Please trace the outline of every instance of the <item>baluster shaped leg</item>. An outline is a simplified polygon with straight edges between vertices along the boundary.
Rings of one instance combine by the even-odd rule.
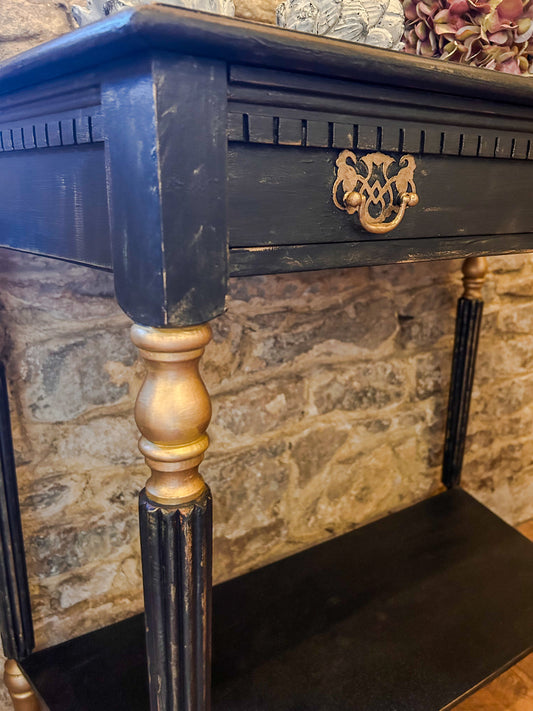
[[[450,389],[449,396],[442,478],[444,484],[449,488],[460,484],[470,404],[483,307],[481,291],[487,272],[487,263],[485,257],[472,257],[465,260],[462,267],[463,274],[464,292],[458,303]]]
[[[5,662],[4,683],[11,697],[15,711],[40,711],[40,703],[31,686],[23,674],[19,666],[15,660],[9,659]]]
[[[147,374],[138,396],[135,411],[136,422],[141,432],[140,448],[152,473],[140,498],[140,520],[151,711],[208,711],[210,703],[210,656],[212,521],[210,492],[197,469],[209,444],[206,431],[211,415],[210,399],[198,371],[199,360],[212,334],[208,325],[175,329],[158,329],[134,325],[131,337],[146,364]]]

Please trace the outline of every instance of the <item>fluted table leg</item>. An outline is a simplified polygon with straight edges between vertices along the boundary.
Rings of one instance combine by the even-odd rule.
[[[146,364],[147,374],[138,396],[135,412],[136,422],[142,434],[139,445],[151,470],[151,476],[140,498],[140,520],[151,711],[208,711],[210,704],[210,653],[212,534],[211,496],[198,470],[208,444],[206,431],[211,415],[210,399],[198,370],[199,360],[212,334],[208,325],[176,329],[158,329],[134,325],[131,337]]]
[[[472,257],[465,260],[462,267],[463,274],[464,292],[458,302],[457,308],[456,325],[445,439],[442,480],[449,489],[460,484],[469,412],[483,307],[481,291],[487,272],[487,260],[483,257]]]

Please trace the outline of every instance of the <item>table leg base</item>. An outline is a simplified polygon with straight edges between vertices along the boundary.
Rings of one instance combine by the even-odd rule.
[[[40,703],[34,691],[24,675],[16,660],[8,659],[5,664],[4,675],[4,682],[12,700],[15,711],[40,711],[41,708]]]

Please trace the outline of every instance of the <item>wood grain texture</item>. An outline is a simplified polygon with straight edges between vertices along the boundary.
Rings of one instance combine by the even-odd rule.
[[[112,264],[109,231],[103,142],[35,150],[7,151],[0,153],[0,209],[1,245],[37,254],[53,256],[88,265],[110,269]]]
[[[531,667],[533,666],[533,654],[499,676],[487,686],[481,689],[456,707],[457,711],[531,711],[533,707],[533,676]]]
[[[525,522],[518,526],[518,530],[525,536],[530,540],[533,541],[533,519]]]

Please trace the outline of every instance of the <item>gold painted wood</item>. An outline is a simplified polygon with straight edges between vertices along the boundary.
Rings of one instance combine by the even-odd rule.
[[[40,703],[34,691],[24,675],[16,661],[8,659],[5,664],[4,673],[4,683],[11,697],[15,711],[40,711],[41,707]]]
[[[336,207],[351,214],[358,213],[361,225],[366,231],[376,234],[383,234],[394,230],[402,221],[407,207],[415,207],[419,201],[414,180],[416,164],[413,156],[408,154],[402,156],[399,160],[382,153],[371,153],[359,157],[351,151],[345,149],[336,160],[337,177],[333,187],[333,200]]]
[[[197,499],[205,492],[206,486],[198,470],[208,445],[207,429],[211,416],[211,405],[208,393],[199,373],[199,361],[211,336],[211,329],[208,324],[178,329],[159,329],[135,325],[131,329],[132,342],[138,347],[147,369],[145,380],[139,392],[135,408],[135,418],[142,436],[139,441],[139,447],[152,473],[146,485],[146,494],[152,501],[169,506],[177,505]]]
[[[462,267],[464,289],[463,298],[474,300],[482,300],[482,295],[481,291],[485,280],[488,269],[487,261],[485,257],[471,257],[464,260]]]

